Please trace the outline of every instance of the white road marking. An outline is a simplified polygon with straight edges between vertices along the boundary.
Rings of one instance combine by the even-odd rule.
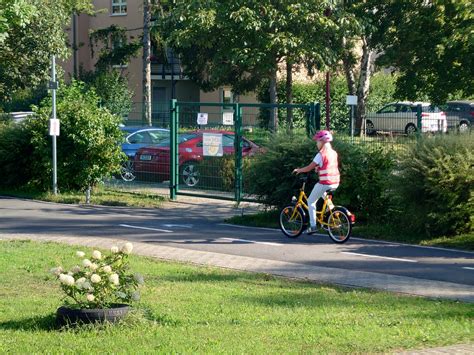
[[[163,229],[151,228],[147,227],[133,226],[125,224],[121,224],[118,226],[129,228],[135,229],[139,229],[155,231],[167,233],[171,233],[174,231]]]
[[[260,244],[276,246],[284,246],[284,244],[279,243],[267,242],[263,242],[250,240],[233,238],[219,238],[214,240],[217,240],[215,241],[221,240],[225,240],[241,242],[249,243]]]
[[[222,223],[217,225],[223,226],[239,228],[246,229],[256,229],[265,230],[276,231],[280,231],[280,229],[269,228],[259,227],[244,226],[238,225],[228,224]]]
[[[179,228],[187,228],[189,229],[193,227],[193,225],[191,224],[164,224],[162,225],[168,228],[178,227]]]
[[[380,258],[384,259],[400,261],[405,262],[409,262],[416,263],[419,261],[414,260],[398,258],[389,257],[374,255],[365,254],[349,252],[340,252],[343,254],[354,255],[358,256],[362,256],[372,258]]]
[[[463,267],[463,269],[472,270],[474,270],[474,267]]]

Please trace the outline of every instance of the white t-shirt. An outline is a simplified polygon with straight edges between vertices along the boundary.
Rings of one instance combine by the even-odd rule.
[[[323,161],[321,153],[319,153],[314,157],[313,162],[315,163],[321,168],[323,164]]]

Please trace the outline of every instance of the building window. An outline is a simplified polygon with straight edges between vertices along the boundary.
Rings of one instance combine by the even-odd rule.
[[[127,14],[127,1],[125,0],[112,0],[112,14],[115,15],[122,15]]]

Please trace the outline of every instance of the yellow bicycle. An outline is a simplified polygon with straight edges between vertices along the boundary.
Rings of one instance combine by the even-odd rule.
[[[317,224],[328,232],[331,239],[337,243],[345,243],[350,238],[352,230],[352,226],[355,222],[355,216],[346,208],[342,206],[334,206],[330,189],[323,197],[323,205],[321,209],[316,211]],[[297,238],[309,226],[309,216],[307,196],[304,190],[307,180],[307,175],[300,178],[302,182],[298,198],[295,196],[292,197],[292,203],[286,206],[281,210],[279,218],[279,224],[282,231],[285,235],[291,238]]]

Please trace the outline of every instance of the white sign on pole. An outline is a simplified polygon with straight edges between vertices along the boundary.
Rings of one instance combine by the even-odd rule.
[[[357,96],[355,95],[347,95],[346,98],[346,104],[349,105],[356,106],[357,104]]]
[[[197,120],[197,124],[200,125],[207,125],[208,123],[208,113],[198,113]]]
[[[59,119],[50,119],[49,134],[51,136],[59,136],[60,134],[60,123]]]
[[[221,134],[209,133],[203,133],[203,155],[206,156],[223,156],[223,135]]]
[[[234,113],[232,112],[223,112],[223,125],[233,125],[234,123],[234,117],[233,119]]]

